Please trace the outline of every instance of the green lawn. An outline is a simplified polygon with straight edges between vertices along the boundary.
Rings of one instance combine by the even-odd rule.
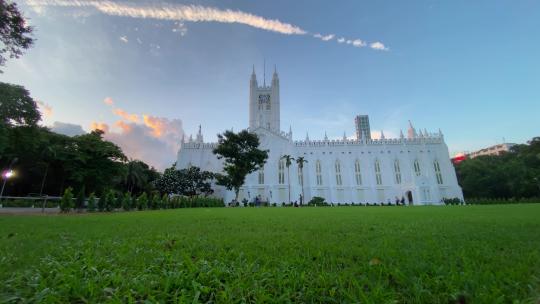
[[[61,216],[0,216],[0,302],[145,302],[278,302],[449,303],[537,303],[540,299],[540,204],[521,205],[420,207],[247,208],[183,209],[139,212]]]

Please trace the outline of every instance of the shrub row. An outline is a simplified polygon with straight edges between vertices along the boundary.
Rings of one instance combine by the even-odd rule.
[[[98,199],[93,192],[87,199],[80,192],[76,199],[73,198],[72,189],[67,188],[60,202],[60,208],[62,212],[68,212],[74,209],[82,210],[86,208],[87,212],[93,212],[98,211],[102,212],[122,209],[126,211],[135,210],[146,210],[169,209],[186,208],[209,207],[224,207],[223,200],[209,197],[188,197],[178,196],[170,197],[165,194],[162,196],[156,192],[150,195],[143,193],[137,197],[128,192],[124,193],[117,193],[112,190],[105,192]]]
[[[481,205],[502,204],[507,204],[530,203],[540,203],[540,197],[534,197],[532,198],[470,198],[466,199],[466,204],[475,205]]]

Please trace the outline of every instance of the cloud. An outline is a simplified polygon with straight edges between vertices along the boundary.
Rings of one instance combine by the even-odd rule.
[[[35,102],[38,104],[38,108],[44,117],[45,118],[50,118],[53,114],[53,108],[49,105],[42,101],[39,101],[39,100]]]
[[[113,108],[113,113],[118,116],[126,120],[133,122],[139,122],[139,116],[136,114],[131,114],[119,108],[115,108],[114,110]]]
[[[130,42],[129,41],[127,37],[128,36],[122,36],[119,38],[122,42],[126,43]]]
[[[173,27],[172,32],[177,33],[182,37],[186,35],[187,33],[187,29],[184,24],[183,22],[175,22]]]
[[[324,41],[328,41],[333,40],[336,35],[332,34],[322,35],[318,33],[312,34],[296,25],[275,19],[270,19],[249,13],[237,10],[215,8],[198,5],[191,5],[169,4],[162,2],[149,4],[126,2],[118,2],[107,0],[26,0],[26,3],[34,9],[41,10],[45,7],[50,6],[54,6],[76,8],[92,8],[106,15],[146,19],[167,20],[176,21],[173,32],[180,33],[181,37],[185,35],[187,31],[184,26],[184,22],[203,22],[234,23],[246,25],[255,28],[286,35],[311,35],[315,38]],[[336,41],[341,44],[345,42],[355,47],[365,47],[367,43],[359,39],[346,39],[342,37]],[[370,44],[371,49],[378,50],[390,50],[379,42],[374,42]],[[127,43],[128,39],[124,36],[119,38]]]
[[[366,42],[363,41],[359,39],[352,40],[348,39],[349,40],[344,40],[346,44],[348,44],[352,45],[356,47],[363,47],[367,45]]]
[[[320,39],[323,41],[327,41],[331,40],[336,36],[333,34],[326,35],[324,36],[318,33],[316,34],[314,34],[313,37]]]
[[[181,140],[184,134],[182,121],[178,119],[172,119],[146,114],[133,114],[116,107],[114,100],[110,97],[104,98],[104,103],[112,108],[112,112],[120,119],[111,126],[102,122],[93,122],[90,126],[92,130],[97,129],[104,131],[104,138],[118,145],[128,157],[141,160],[161,170],[167,168],[175,161]]]
[[[100,130],[104,132],[108,132],[110,128],[109,127],[106,123],[94,122],[92,122],[90,128],[92,130]]]
[[[387,51],[390,49],[386,47],[385,46],[383,43],[379,42],[375,42],[370,44],[370,48],[377,50]]]
[[[110,106],[114,105],[114,102],[112,98],[110,97],[106,97],[103,101],[106,105]]]
[[[81,135],[86,133],[80,125],[55,121],[51,127],[50,128],[53,132],[69,136],[74,136]]]
[[[91,128],[105,131],[104,138],[118,145],[127,156],[134,159],[139,159],[160,170],[163,170],[171,165],[175,161],[181,139],[183,135],[182,123],[179,119],[170,120],[166,118],[146,115],[152,123],[150,125],[132,122],[127,122],[120,120],[114,124],[116,131],[113,131],[111,127],[105,123],[99,122],[93,122]]]

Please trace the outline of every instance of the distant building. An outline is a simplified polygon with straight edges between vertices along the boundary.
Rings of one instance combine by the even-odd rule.
[[[503,144],[499,144],[492,146],[476,151],[469,153],[468,156],[470,158],[474,158],[480,156],[490,155],[494,156],[503,154],[509,152],[512,147],[516,145],[515,143],[501,143]]]
[[[324,198],[329,203],[395,203],[396,198],[405,200],[409,204],[419,205],[430,204],[442,204],[442,199],[457,197],[463,199],[462,191],[457,182],[455,170],[450,161],[448,149],[441,131],[432,133],[415,129],[410,122],[406,137],[401,131],[398,138],[385,138],[382,133],[380,139],[371,139],[368,116],[366,115],[356,117],[356,128],[359,139],[349,139],[345,136],[341,139],[312,139],[306,134],[305,140],[293,140],[292,129],[287,132],[281,131],[280,108],[280,84],[278,74],[274,71],[270,85],[259,85],[254,70],[249,81],[249,131],[257,134],[260,142],[260,148],[269,151],[268,158],[263,168],[247,176],[239,192],[239,200],[253,201],[257,199],[267,202],[281,204],[288,201],[289,193],[292,201],[299,201],[302,194],[304,204],[316,196]],[[223,172],[223,159],[218,159],[213,152],[218,143],[205,142],[200,129],[195,139],[191,135],[188,141],[182,139],[176,166],[180,169],[196,166],[204,170],[219,173]],[[221,197],[228,203],[235,198],[235,193],[221,186],[213,185],[214,195]],[[307,162],[300,168],[295,161],[287,168],[283,155],[289,155],[297,159],[302,156]]]
[[[359,140],[365,139],[370,140],[371,138],[369,119],[368,115],[357,115],[355,118],[356,135],[356,139]]]

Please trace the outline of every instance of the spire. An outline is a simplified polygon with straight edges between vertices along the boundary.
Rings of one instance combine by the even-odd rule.
[[[184,144],[185,142],[185,135],[183,132],[181,139],[181,144]]]
[[[400,139],[403,139],[404,137],[404,135],[402,129],[400,129]]]
[[[343,137],[343,141],[346,141],[347,140],[346,133],[344,130]]]
[[[254,65],[253,65],[251,77],[250,82],[251,80],[252,85],[256,85],[257,79],[256,81],[256,76],[255,69]]]
[[[292,138],[292,128],[290,125],[289,129],[289,133],[288,134],[289,138],[293,139]]]
[[[264,58],[263,65],[263,86],[266,87],[265,78],[266,75],[265,70],[265,60]]]
[[[381,135],[380,139],[385,139],[385,138],[383,130],[381,130]]]
[[[192,134],[190,134],[189,141],[189,143],[192,143],[193,142],[193,138]]]
[[[324,140],[327,141],[328,141],[328,139],[326,131],[325,132]]]
[[[198,143],[202,143],[203,142],[203,138],[201,125],[199,125],[198,134],[197,132],[196,140]]]
[[[412,124],[412,123],[409,119],[409,122],[408,135],[407,137],[410,139],[418,137],[417,136],[416,131]]]
[[[306,134],[306,139],[305,140],[306,142],[310,141],[309,136],[307,131]]]

